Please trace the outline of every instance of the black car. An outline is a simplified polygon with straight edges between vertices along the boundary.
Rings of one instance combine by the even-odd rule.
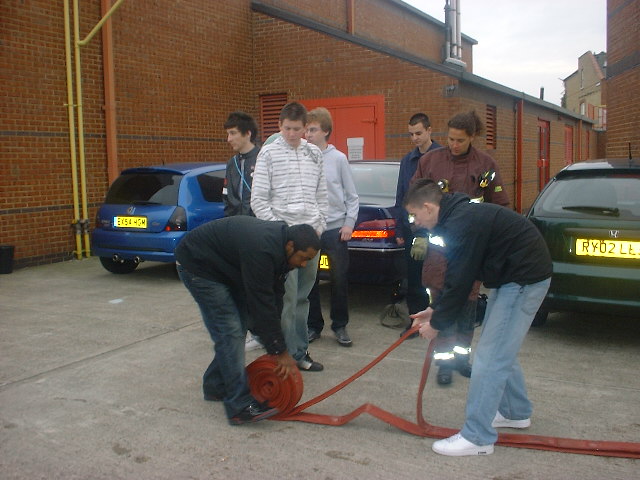
[[[587,161],[573,164],[565,168],[556,175],[538,196],[527,216],[540,230],[549,248],[553,262],[553,274],[550,289],[534,321],[534,325],[545,324],[549,311],[559,310],[594,312],[638,316],[640,312],[640,163],[636,160],[615,159]]]
[[[350,163],[354,181],[359,198],[359,211],[352,238],[348,243],[350,256],[349,281],[354,283],[377,284],[391,284],[399,281],[403,277],[404,260],[403,255],[404,247],[398,246],[395,239],[396,233],[396,219],[399,208],[395,204],[397,182],[400,163],[389,161],[356,161]],[[322,254],[319,266],[321,278],[328,278],[327,272],[330,267],[327,257]]]

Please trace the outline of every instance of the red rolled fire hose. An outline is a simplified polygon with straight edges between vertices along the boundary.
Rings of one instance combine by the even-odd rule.
[[[256,399],[278,409],[280,413],[271,419],[285,421],[296,421],[333,426],[342,426],[363,413],[367,413],[405,432],[422,437],[445,438],[457,433],[458,429],[434,426],[425,421],[422,414],[423,394],[429,372],[435,341],[429,344],[422,372],[417,399],[416,423],[406,420],[370,403],[366,403],[346,415],[339,416],[308,413],[306,410],[342,389],[370,370],[413,333],[417,331],[417,326],[408,331],[371,362],[353,375],[334,387],[298,406],[303,393],[303,385],[302,376],[298,370],[284,380],[274,373],[276,362],[272,356],[263,355],[247,366],[247,370],[251,391]],[[584,440],[523,434],[509,434],[499,433],[496,445],[590,455],[629,458],[640,458],[640,443]]]

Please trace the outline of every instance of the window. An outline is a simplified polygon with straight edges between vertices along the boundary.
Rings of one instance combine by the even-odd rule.
[[[282,109],[287,104],[287,94],[285,93],[280,94],[260,95],[260,109],[261,129],[263,137],[264,141],[271,135],[279,131],[279,116]]]
[[[217,171],[205,173],[198,176],[197,179],[199,185],[204,199],[208,202],[222,202],[223,200],[222,192],[225,180],[225,170]]]
[[[486,118],[485,122],[486,134],[486,147],[490,149],[497,149],[497,107],[492,105],[486,105]]]

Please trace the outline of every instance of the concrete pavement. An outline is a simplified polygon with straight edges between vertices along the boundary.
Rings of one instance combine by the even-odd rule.
[[[114,275],[103,270],[96,258],[23,269],[0,277],[0,479],[369,479],[480,478],[503,479],[637,479],[640,461],[499,447],[492,456],[452,458],[435,455],[430,448],[433,439],[412,436],[365,415],[340,428],[301,423],[269,421],[236,427],[227,424],[221,404],[202,401],[199,378],[211,357],[211,345],[197,308],[170,265],[144,264],[131,275]],[[535,409],[529,433],[585,439],[640,442],[640,319],[554,313],[546,327],[530,331],[520,355]],[[328,331],[309,348],[313,358],[325,364],[324,373],[304,373],[305,401],[330,388],[363,367],[397,339],[399,331],[381,326],[378,316],[390,298],[389,288],[352,286],[350,332],[354,342],[353,348],[340,347]],[[311,412],[344,415],[367,401],[414,422],[417,386],[427,344],[420,339],[408,340],[378,366],[341,392],[312,408]],[[459,428],[463,422],[467,380],[457,374],[450,388],[438,388],[432,374],[425,395],[425,417],[431,424]],[[249,362],[263,351],[249,352]]]

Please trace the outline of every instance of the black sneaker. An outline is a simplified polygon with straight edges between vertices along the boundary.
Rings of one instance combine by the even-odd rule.
[[[350,347],[352,346],[352,341],[346,331],[346,328],[342,327],[343,328],[339,328],[334,332],[338,342],[341,346]]]
[[[437,375],[437,383],[440,385],[448,385],[452,383],[452,376],[453,368],[449,366],[440,366]]]
[[[455,358],[456,362],[456,368],[461,375],[467,378],[471,378],[472,367],[468,360],[469,355],[460,355],[459,357],[457,354]]]
[[[229,423],[232,425],[241,425],[247,423],[252,423],[269,418],[280,412],[276,408],[271,407],[266,404],[262,404],[256,401],[254,401],[237,414],[229,419]]]
[[[311,343],[316,340],[321,338],[321,336],[320,332],[318,332],[312,329],[309,329],[308,332],[308,339],[309,343]]]
[[[302,359],[297,361],[297,366],[299,370],[315,372],[323,370],[323,365],[318,362],[312,360],[308,351]]]

